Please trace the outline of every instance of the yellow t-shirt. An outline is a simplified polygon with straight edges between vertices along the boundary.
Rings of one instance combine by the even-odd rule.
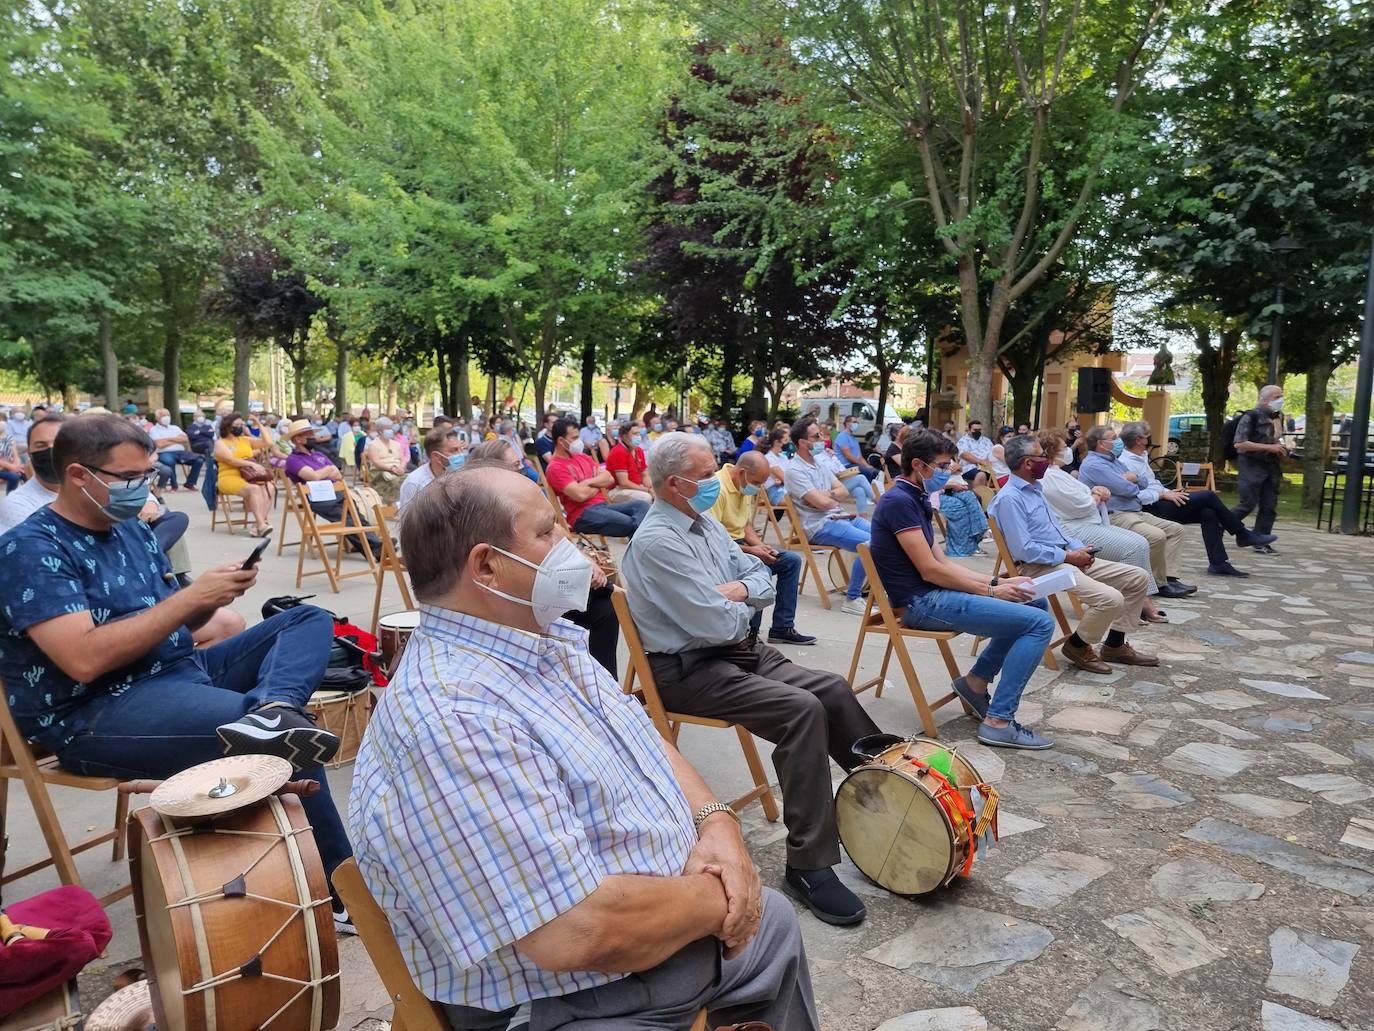
[[[708,514],[720,522],[733,540],[743,540],[745,528],[753,512],[754,498],[745,494],[735,485],[732,475],[734,464],[727,464],[717,472],[717,478],[721,485],[720,494]]]

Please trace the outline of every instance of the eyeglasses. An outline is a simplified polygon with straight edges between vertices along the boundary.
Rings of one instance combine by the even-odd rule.
[[[146,485],[150,485],[156,474],[152,471],[146,471],[142,474],[137,476],[131,476],[127,474],[114,472],[98,467],[84,466],[88,471],[112,478],[113,482],[109,483],[102,481],[107,487],[121,485],[128,490],[136,490]]]

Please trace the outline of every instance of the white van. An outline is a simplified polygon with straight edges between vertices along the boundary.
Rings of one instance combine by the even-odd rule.
[[[806,397],[800,401],[800,412],[803,417],[810,415],[832,422],[838,429],[846,416],[853,415],[856,419],[855,433],[862,438],[875,431],[881,432],[883,428],[892,423],[902,423],[902,419],[889,404],[886,408],[885,418],[877,419],[877,399],[846,397]]]

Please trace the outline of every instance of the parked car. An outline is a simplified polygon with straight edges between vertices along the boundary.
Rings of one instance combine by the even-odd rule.
[[[1207,433],[1207,417],[1205,413],[1180,413],[1169,417],[1166,453],[1172,455],[1178,452],[1183,434],[1197,430]]]
[[[878,419],[876,412],[877,404],[876,399],[844,397],[806,397],[801,400],[801,412],[809,414],[815,412],[821,420],[830,420],[837,428],[846,416],[853,415],[856,419],[855,433],[861,438],[880,431],[889,424],[903,422],[901,416],[888,404],[884,418]]]

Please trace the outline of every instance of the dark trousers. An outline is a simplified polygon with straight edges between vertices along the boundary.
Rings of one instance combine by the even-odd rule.
[[[190,518],[185,512],[168,511],[149,524],[164,554],[183,536],[189,526]]]
[[[1258,533],[1271,533],[1275,519],[1281,478],[1281,468],[1278,459],[1272,456],[1251,457],[1242,453],[1237,460],[1239,504],[1232,510],[1238,518],[1243,519],[1257,509],[1253,530]]]
[[[1199,524],[1209,563],[1217,564],[1229,561],[1228,554],[1223,538],[1223,531],[1244,538],[1247,531],[1239,516],[1234,513],[1211,491],[1194,491],[1189,493],[1187,504],[1180,506],[1163,499],[1146,506],[1144,510],[1160,518],[1186,525]]]
[[[174,491],[177,487],[177,466],[181,465],[189,467],[185,482],[187,487],[195,487],[198,478],[205,460],[201,455],[183,450],[162,453],[157,454],[158,472],[161,485],[168,483]]]
[[[775,745],[772,758],[784,799],[788,865],[800,869],[815,869],[837,865],[840,855],[827,755],[847,771],[861,762],[849,751],[856,739],[880,732],[843,677],[833,673],[806,669],[789,661],[775,648],[758,642],[750,652],[709,649],[677,654],[652,653],[649,657],[663,702],[669,710],[734,722]]]
[[[333,637],[333,620],[327,611],[304,604],[271,617],[218,644],[198,650],[155,675],[141,679],[119,695],[104,693],[79,710],[81,729],[72,742],[58,754],[63,767],[77,774],[127,779],[167,777],[223,754],[216,729],[269,702],[277,701],[302,709],[323,678]],[[332,800],[322,766],[302,772],[301,776],[319,782],[322,790],[301,800],[315,837],[326,873],[352,855],[346,832]]]
[[[648,511],[648,503],[641,501],[627,501],[627,502],[595,504],[584,510],[579,516],[573,528],[575,532],[586,534],[603,534],[609,536],[631,538]]]
[[[617,652],[619,637],[619,624],[611,600],[612,587],[608,586],[592,590],[589,595],[587,609],[581,612],[575,611],[567,613],[568,619],[589,632],[588,650],[593,658],[607,670],[613,678],[617,678]]]

